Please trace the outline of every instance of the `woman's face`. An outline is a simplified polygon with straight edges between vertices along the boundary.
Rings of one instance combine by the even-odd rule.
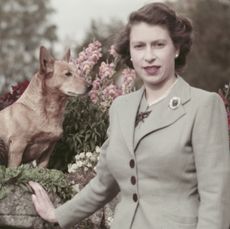
[[[130,33],[130,52],[131,58],[134,68],[136,72],[143,81],[145,85],[154,86],[154,87],[159,86],[172,79],[175,75],[175,58],[178,54],[179,50],[176,49],[170,36],[168,30],[164,27],[157,25],[150,25],[146,23],[142,22],[132,26]]]

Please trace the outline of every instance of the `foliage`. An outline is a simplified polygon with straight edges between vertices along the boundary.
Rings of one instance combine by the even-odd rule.
[[[65,120],[63,125],[64,129],[64,135],[62,140],[56,147],[54,156],[51,158],[50,167],[53,167],[66,170],[69,163],[74,160],[74,156],[82,152],[94,152],[96,146],[101,146],[106,138],[106,131],[108,127],[108,110],[112,102],[117,96],[128,93],[135,90],[135,71],[128,68],[123,69],[123,71],[117,71],[117,62],[119,62],[119,58],[114,51],[110,52],[112,57],[106,62],[99,58],[102,56],[100,42],[96,41],[89,44],[78,56],[76,60],[72,59],[71,61],[79,75],[83,76],[87,82],[92,83],[93,87],[89,94],[91,98],[79,98],[69,103],[66,110]],[[62,164],[57,165],[58,161],[54,158],[58,158]],[[95,77],[91,77],[94,72]],[[96,64],[98,68],[94,68]],[[121,83],[117,83],[119,79]]]
[[[34,181],[40,183],[47,191],[51,193],[55,193],[64,201],[65,201],[71,198],[73,194],[73,191],[67,180],[65,176],[62,172],[57,170],[40,168],[36,167],[36,168],[32,166],[28,164],[26,165],[22,165],[16,168],[7,168],[4,166],[0,166],[0,200],[4,198],[8,193],[12,187],[11,184],[15,186],[20,186],[29,189],[27,185],[29,181]]]
[[[106,131],[108,127],[108,112],[102,112],[98,106],[92,103],[89,97],[78,97],[80,98],[71,99],[66,108],[65,119],[63,125],[63,137],[57,144],[54,151],[49,164],[49,167],[63,170],[67,172],[67,165],[74,160],[74,157],[77,153],[90,151],[92,152],[96,147],[102,145],[106,138]]]
[[[29,81],[27,80],[22,81],[24,82],[19,83],[14,86],[12,86],[12,90],[11,92],[7,92],[3,95],[0,98],[0,110],[5,108],[6,107],[10,105],[18,99],[22,94],[27,87],[29,83]]]
[[[57,39],[56,30],[56,26],[48,21],[50,16],[55,11],[51,8],[49,0],[39,0],[41,1],[33,0],[28,1],[26,0],[0,0],[0,19],[1,23],[0,30],[0,60],[1,58],[0,67],[0,92],[8,90],[8,86],[20,81],[31,78],[32,75],[37,67],[36,63],[38,63],[37,58],[37,50],[40,45],[43,44],[48,48],[52,49],[52,45]]]
[[[229,40],[230,34],[230,1],[216,0],[196,0],[192,1],[188,0],[177,0],[174,4],[177,9],[183,14],[191,19],[194,27],[194,40],[191,55],[189,56],[188,63],[184,76],[192,85],[211,91],[216,91],[229,81],[230,69],[230,44]]]

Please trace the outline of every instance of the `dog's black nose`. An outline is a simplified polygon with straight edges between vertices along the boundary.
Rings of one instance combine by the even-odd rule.
[[[87,85],[87,92],[88,92],[93,88],[92,84],[88,84],[90,85]]]

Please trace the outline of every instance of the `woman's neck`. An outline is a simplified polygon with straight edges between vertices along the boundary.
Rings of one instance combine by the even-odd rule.
[[[159,99],[170,91],[171,87],[173,87],[174,84],[177,79],[176,75],[175,77],[171,77],[171,78],[165,81],[160,84],[156,85],[146,84],[144,85],[145,89],[145,93],[146,99],[149,105],[153,103],[157,100]]]

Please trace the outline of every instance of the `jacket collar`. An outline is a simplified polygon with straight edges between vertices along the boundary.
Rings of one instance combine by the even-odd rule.
[[[135,121],[141,99],[144,92],[144,88],[143,86],[137,91],[126,96],[123,104],[119,111],[119,119],[124,137],[128,147],[131,153],[134,153],[135,150],[140,141],[147,135],[152,132],[165,128],[171,125],[179,119],[186,114],[183,105],[189,101],[191,96],[190,93],[191,88],[189,84],[184,81],[179,75],[178,80],[165,99],[159,103],[155,104],[154,110],[152,111],[147,119],[148,119],[149,124],[144,131],[134,146],[134,139]],[[174,109],[170,108],[169,104],[173,97],[180,98],[180,105]]]

